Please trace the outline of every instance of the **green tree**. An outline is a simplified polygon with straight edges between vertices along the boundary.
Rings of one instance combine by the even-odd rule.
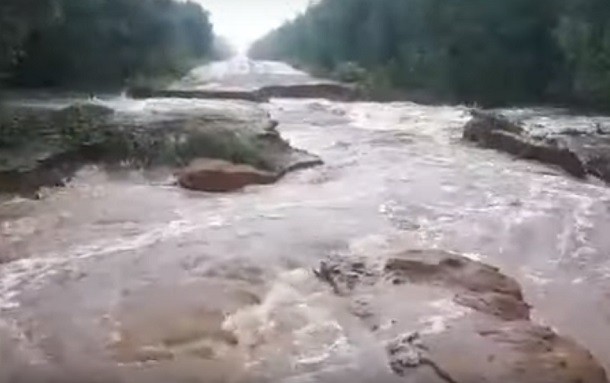
[[[213,33],[208,14],[196,3],[170,0],[2,0],[18,4],[23,1],[30,7],[2,5],[12,10],[2,16],[10,21],[0,33],[5,38],[1,42],[4,73],[8,72],[14,85],[22,86],[99,87],[115,88],[135,79],[168,75],[181,72],[196,60],[210,58],[212,54]],[[43,8],[44,1],[49,1],[49,6]]]
[[[27,36],[34,30],[48,24],[57,13],[57,5],[55,1],[49,0],[4,0],[0,2],[0,75],[6,76],[11,67],[19,58],[23,54],[22,45]]]
[[[581,103],[590,104],[607,108],[610,107],[610,2],[602,0],[562,0],[562,11],[556,32],[556,36],[565,56],[567,69],[560,83],[561,89],[571,92],[575,100]]]
[[[369,71],[373,85],[384,83],[413,92],[423,90],[441,99],[492,104],[539,101],[547,97],[550,85],[562,68],[563,55],[555,35],[559,9],[556,0],[323,0],[309,8],[304,15],[272,32],[255,44],[250,52],[252,56],[284,60],[307,67],[320,68],[329,72],[346,62],[353,62]]]

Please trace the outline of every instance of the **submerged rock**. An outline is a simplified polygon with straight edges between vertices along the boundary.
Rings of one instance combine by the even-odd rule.
[[[566,130],[543,135],[535,135],[531,129],[527,129],[518,122],[514,122],[503,116],[492,112],[475,111],[472,112],[472,118],[464,127],[463,136],[465,140],[472,141],[483,147],[500,150],[521,158],[534,160],[559,167],[575,177],[582,178],[591,175],[599,178],[606,182],[610,182],[610,136],[598,131],[590,131]]]
[[[502,383],[508,382],[607,383],[605,371],[590,353],[574,342],[557,334],[551,329],[532,322],[521,289],[515,280],[501,273],[498,269],[458,255],[437,250],[410,250],[385,256],[382,262],[370,263],[371,257],[355,260],[350,258],[325,261],[315,274],[344,299],[357,303],[365,297],[375,297],[367,306],[367,316],[353,314],[364,321],[378,340],[386,345],[388,364],[393,372],[411,382],[479,382]]]
[[[39,108],[13,108],[3,112],[0,117],[0,191],[30,194],[42,186],[60,185],[86,163],[141,167],[163,165],[180,168],[199,158],[221,159],[238,164],[245,164],[280,176],[292,170],[322,163],[317,157],[291,147],[276,130],[277,122],[273,121],[266,112],[254,104],[246,102],[229,102],[164,100],[134,101],[127,100],[124,108],[113,109],[95,104],[81,104],[58,110]]]

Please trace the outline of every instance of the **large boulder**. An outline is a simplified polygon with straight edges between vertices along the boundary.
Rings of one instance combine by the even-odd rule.
[[[250,102],[162,99],[144,101],[122,100],[113,109],[103,105],[80,104],[57,110],[46,108],[11,108],[0,114],[0,191],[28,193],[47,185],[60,185],[85,163],[139,167],[151,167],[160,165],[181,168],[198,158],[222,159],[237,164],[246,164],[263,171],[271,172],[280,176],[295,169],[321,164],[320,158],[291,147],[276,130],[277,123],[271,119],[267,112]]]
[[[500,383],[511,382],[534,383],[603,383],[607,382],[605,371],[589,352],[570,339],[560,336],[551,329],[533,322],[530,318],[530,307],[524,300],[519,284],[495,268],[457,254],[436,250],[409,250],[374,258],[335,258],[324,262],[314,272],[322,280],[330,285],[335,293],[347,300],[353,314],[368,326],[374,338],[385,345],[388,363],[393,372],[411,382],[477,382]]]
[[[582,178],[591,175],[610,183],[610,136],[600,129],[582,130],[565,129],[561,130],[549,130],[542,126],[515,121],[495,112],[473,110],[472,119],[464,126],[463,139],[474,142],[483,147],[495,149],[506,152],[521,158],[534,160],[560,167],[575,177]]]
[[[228,192],[240,189],[248,185],[255,184],[269,184],[277,181],[278,175],[274,173],[260,170],[249,165],[239,164],[235,164],[227,161],[210,159],[197,159],[179,173],[178,178],[178,182],[182,187],[193,190],[212,192]]]

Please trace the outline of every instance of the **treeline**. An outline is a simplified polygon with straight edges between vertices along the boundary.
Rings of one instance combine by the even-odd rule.
[[[403,89],[406,93],[426,95],[431,99],[492,105],[527,102],[558,101],[610,107],[610,1],[606,0],[321,0],[300,17],[282,26],[254,44],[250,52],[251,57],[288,61],[296,65],[345,79],[357,80],[373,89]]]
[[[13,86],[46,87],[115,87],[123,85],[127,82],[173,75],[181,72],[196,61],[211,57],[214,53],[214,36],[207,12],[193,1],[163,0],[0,0],[0,81]]]

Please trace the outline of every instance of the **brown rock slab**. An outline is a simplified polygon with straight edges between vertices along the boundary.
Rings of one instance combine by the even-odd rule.
[[[500,273],[498,269],[491,266],[456,255],[434,250],[423,251],[417,250],[410,250],[401,254],[402,257],[390,258],[385,265],[385,272],[389,274],[403,278],[412,283],[439,284],[455,289],[459,288],[474,293],[496,293],[513,297],[518,300],[523,300],[520,287],[515,280]]]
[[[446,331],[422,336],[427,351],[425,357],[433,362],[456,382],[508,382],[541,383],[607,382],[607,377],[603,369],[588,352],[571,340],[558,335],[551,329],[526,321],[510,321],[506,322],[492,320],[488,317],[478,317],[474,315],[469,315],[454,322]]]
[[[503,383],[508,382],[531,383],[604,383],[608,381],[605,371],[589,352],[575,342],[558,334],[550,328],[534,323],[530,318],[530,306],[524,301],[521,289],[516,280],[501,273],[499,269],[459,255],[438,250],[409,250],[378,257],[367,257],[363,259],[341,258],[323,262],[315,274],[343,299],[349,300],[351,307],[367,298],[366,316],[353,314],[367,326],[379,341],[385,344],[389,369],[408,382],[444,383],[469,382]]]
[[[275,182],[278,177],[276,174],[258,169],[249,165],[241,164],[235,164],[227,161],[210,159],[199,159],[194,161],[178,175],[178,181],[179,185],[187,189],[200,191],[213,192],[228,192],[238,190],[248,185],[257,184],[269,184]]]
[[[472,119],[464,126],[463,135],[464,140],[475,142],[482,147],[500,150],[524,159],[534,160],[559,167],[577,178],[583,178],[590,175],[610,183],[610,135],[598,125],[594,128],[590,127],[584,127],[563,129],[550,126],[542,126],[538,124],[529,124],[525,121],[514,121],[502,115],[492,112],[474,110],[472,114]],[[561,114],[555,123],[560,125],[569,123],[571,116]]]
[[[160,89],[141,87],[135,87],[128,89],[128,95],[137,99],[160,98],[210,99],[241,100],[256,102],[261,103],[268,102],[270,98],[320,98],[337,101],[354,101],[362,98],[360,92],[354,87],[346,84],[325,82],[326,83],[290,84],[265,86],[257,89]]]
[[[472,111],[473,118],[464,126],[463,139],[474,142],[483,147],[503,151],[521,158],[534,160],[559,167],[575,177],[584,178],[589,172],[586,165],[577,153],[562,142],[554,139],[536,138],[529,136],[521,126],[508,120],[505,117],[488,112]]]
[[[268,102],[268,98],[256,90],[230,90],[196,89],[157,89],[142,87],[134,87],[127,90],[128,95],[136,99],[161,98],[174,98],[197,99],[214,99],[237,100],[242,100],[256,102]]]
[[[311,84],[303,84],[287,85],[269,86],[258,89],[258,94],[265,98],[320,98],[337,101],[354,101],[362,98],[358,91],[355,87],[349,85],[338,83],[315,83]]]
[[[471,294],[466,293],[455,295],[454,302],[477,311],[501,318],[508,321],[517,320],[525,320],[529,319],[530,311],[530,306],[522,300],[510,295],[492,292],[487,293]]]

